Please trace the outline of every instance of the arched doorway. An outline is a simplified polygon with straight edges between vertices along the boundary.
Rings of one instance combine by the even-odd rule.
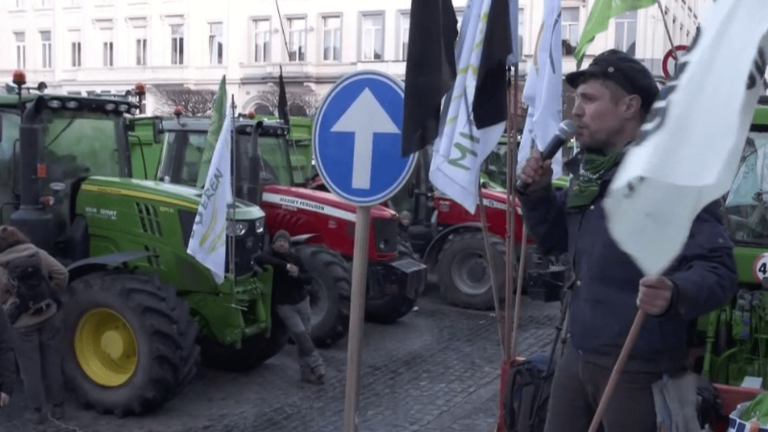
[[[274,114],[270,108],[266,105],[262,103],[258,103],[254,108],[254,113],[257,115],[265,115],[269,116],[274,115]]]

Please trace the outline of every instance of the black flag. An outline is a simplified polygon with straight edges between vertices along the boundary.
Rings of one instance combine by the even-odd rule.
[[[507,59],[512,50],[509,0],[492,0],[489,11],[477,80],[472,110],[476,128],[481,129],[506,121],[508,113],[507,107],[506,74]]]
[[[289,115],[288,108],[287,96],[283,77],[282,66],[280,66],[279,83],[279,94],[277,110],[278,110],[278,115],[281,121],[286,125],[290,127],[290,119]]]
[[[412,0],[411,6],[409,35],[405,79],[405,94],[401,154],[405,157],[422,149],[437,139],[442,98],[454,86],[456,75],[455,45],[458,35],[458,20],[451,0]]]

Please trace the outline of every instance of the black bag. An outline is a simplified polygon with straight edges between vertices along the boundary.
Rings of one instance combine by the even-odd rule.
[[[547,367],[550,357],[550,353],[539,353],[518,364],[510,370],[505,390],[504,403],[504,420],[508,432],[543,432],[547,414],[547,409],[554,373],[554,366],[547,375]]]
[[[1,264],[5,269],[8,280],[13,286],[13,290],[18,302],[12,306],[6,311],[10,322],[15,323],[22,314],[29,313],[36,315],[43,313],[49,308],[50,302],[43,303],[47,300],[56,300],[49,280],[43,272],[41,266],[42,260],[36,249],[28,253],[17,257]]]

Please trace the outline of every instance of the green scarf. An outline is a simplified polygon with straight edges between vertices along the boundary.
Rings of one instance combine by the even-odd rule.
[[[618,166],[624,155],[624,151],[617,151],[607,155],[595,152],[584,152],[581,157],[578,173],[574,175],[576,182],[575,186],[569,190],[568,194],[567,207],[570,208],[589,205],[595,198],[599,192],[600,186],[606,173]]]

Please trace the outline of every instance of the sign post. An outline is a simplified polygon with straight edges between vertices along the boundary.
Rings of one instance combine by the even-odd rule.
[[[416,153],[404,158],[400,157],[402,123],[404,107],[404,88],[402,82],[384,73],[373,71],[358,71],[344,77],[328,92],[318,110],[313,131],[313,154],[319,175],[333,194],[357,207],[351,283],[351,306],[348,343],[344,423],[344,432],[356,432],[360,373],[361,347],[364,319],[369,240],[370,208],[387,200],[397,193],[409,178],[416,164]]]

